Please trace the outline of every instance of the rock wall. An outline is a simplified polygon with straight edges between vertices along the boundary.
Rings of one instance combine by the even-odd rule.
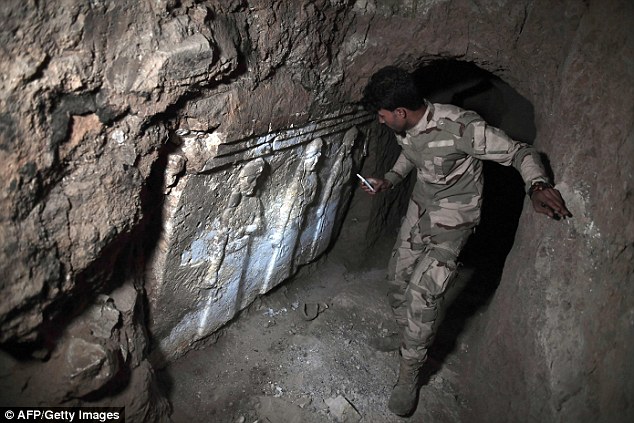
[[[634,368],[630,359],[634,350],[634,291],[633,287],[634,263],[633,183],[634,145],[631,132],[634,124],[634,91],[630,82],[634,74],[634,35],[625,29],[634,23],[634,8],[632,3],[609,1],[585,5],[565,39],[567,47],[558,55],[557,75],[548,86],[532,82],[542,92],[535,94],[539,147],[547,152],[556,182],[575,217],[564,222],[550,221],[527,211],[522,215],[514,248],[508,259],[503,279],[487,312],[469,337],[470,359],[465,370],[466,384],[475,421],[627,422],[633,420]],[[536,9],[526,22],[527,37],[533,37],[545,27],[562,27],[550,11]],[[540,57],[537,67],[544,70],[545,59]],[[493,393],[479,396],[478,391]]]
[[[7,0],[0,8],[0,159],[0,269],[2,273],[0,315],[2,401],[45,404],[124,404],[131,421],[159,421],[168,409],[153,386],[147,330],[151,330],[157,351],[169,359],[214,330],[257,294],[270,289],[325,247],[332,218],[346,201],[347,181],[332,179],[358,164],[359,139],[349,154],[340,153],[354,126],[362,135],[374,130],[352,106],[370,75],[383,65],[400,64],[412,70],[440,58],[470,61],[502,78],[534,104],[537,132],[535,145],[547,154],[557,182],[576,217],[566,222],[551,222],[525,211],[502,283],[470,342],[473,361],[463,387],[475,413],[469,421],[570,421],[631,419],[634,388],[629,380],[632,345],[632,147],[632,5],[626,1],[579,1],[356,0],[246,1],[145,0],[140,2]],[[37,377],[56,381],[43,391]]]

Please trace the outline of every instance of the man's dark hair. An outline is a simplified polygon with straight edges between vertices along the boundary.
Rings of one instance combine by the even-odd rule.
[[[374,113],[381,109],[392,111],[399,107],[404,107],[411,110],[416,110],[424,105],[424,101],[411,74],[404,70],[395,66],[388,66],[377,71],[371,78],[364,90],[362,102],[364,108],[368,111]]]

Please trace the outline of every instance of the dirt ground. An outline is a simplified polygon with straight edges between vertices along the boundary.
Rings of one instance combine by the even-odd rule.
[[[461,357],[468,348],[449,324],[438,336],[425,368],[427,384],[421,389],[418,409],[410,419],[398,418],[387,409],[387,402],[398,371],[398,352],[377,352],[368,343],[371,338],[392,334],[396,329],[387,301],[385,279],[388,256],[394,239],[389,237],[362,256],[356,253],[364,226],[363,218],[349,217],[333,249],[319,261],[302,269],[297,276],[259,299],[224,328],[215,342],[189,353],[159,372],[159,380],[173,407],[172,420],[176,423],[235,423],[394,422],[405,421],[435,423],[458,423],[463,405],[455,389]],[[306,320],[304,311],[311,311],[319,311],[314,320]]]

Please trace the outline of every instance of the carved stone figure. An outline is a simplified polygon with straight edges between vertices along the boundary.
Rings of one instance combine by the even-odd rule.
[[[207,272],[202,282],[201,288],[209,290],[206,302],[199,321],[197,332],[198,337],[203,337],[209,334],[209,321],[214,319],[216,314],[221,313],[227,318],[239,309],[242,295],[240,293],[242,282],[243,272],[249,253],[250,238],[263,227],[263,206],[260,199],[256,194],[258,180],[264,169],[266,163],[263,159],[259,158],[246,164],[240,171],[238,185],[231,195],[226,208],[222,214],[211,242],[209,261]],[[233,292],[219,308],[214,305],[229,286]],[[226,273],[232,277],[219,277],[222,268],[231,268]],[[233,302],[233,307],[228,304]]]
[[[329,243],[336,212],[342,197],[340,195],[343,185],[350,180],[352,165],[351,152],[359,132],[356,127],[352,127],[345,134],[341,145],[337,151],[335,161],[332,167],[317,208],[316,215],[316,226],[310,247],[312,257],[325,249]],[[327,234],[327,239],[322,239],[323,234]]]
[[[316,173],[316,169],[320,159],[323,142],[322,138],[316,138],[307,145],[304,152],[302,161],[297,168],[294,178],[279,209],[279,217],[275,225],[274,232],[271,238],[273,253],[266,272],[265,282],[260,292],[265,293],[271,288],[271,280],[280,281],[289,276],[294,265],[295,251],[298,243],[300,232],[304,222],[307,207],[313,202],[317,191],[318,183],[318,177]]]

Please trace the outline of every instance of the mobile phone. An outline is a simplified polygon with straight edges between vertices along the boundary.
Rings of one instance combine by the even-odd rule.
[[[369,181],[364,178],[364,177],[357,173],[356,176],[360,179],[362,183],[368,187],[372,192],[376,192],[374,188]]]

